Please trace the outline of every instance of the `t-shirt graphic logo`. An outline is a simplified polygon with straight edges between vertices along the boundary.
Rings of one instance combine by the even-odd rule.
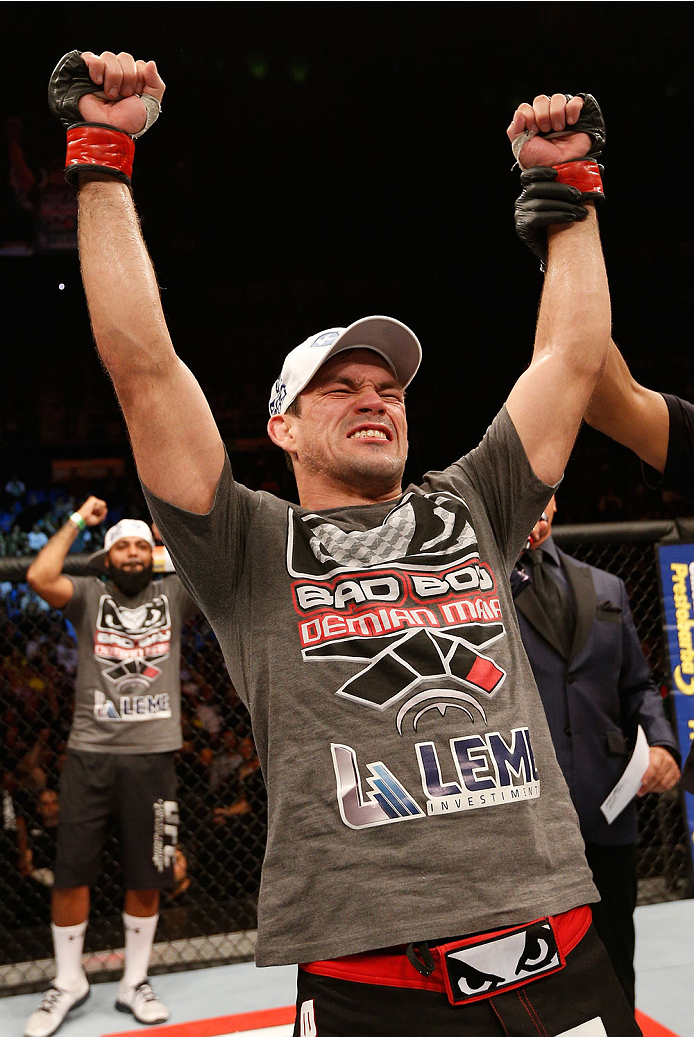
[[[542,919],[517,930],[488,940],[462,941],[457,945],[453,943],[445,953],[446,985],[453,1003],[460,1004],[522,985],[544,974],[556,971],[564,967],[565,962],[558,948],[552,925],[548,919]]]
[[[485,651],[506,634],[493,573],[480,559],[476,534],[465,501],[448,491],[428,494],[407,493],[376,528],[347,528],[320,515],[289,513],[287,568],[292,578],[303,661],[345,661],[360,667],[334,693],[383,712],[398,703],[395,721],[401,735],[405,718],[410,711],[414,730],[424,714],[435,708],[444,716],[449,706],[486,721],[484,703],[499,691],[507,674]]]
[[[104,594],[100,599],[96,625],[98,630],[107,631],[114,631],[134,637],[139,637],[154,630],[170,627],[169,601],[164,594],[133,608],[117,604],[110,595]]]
[[[290,512],[287,565],[291,576],[326,579],[341,571],[372,568],[399,563],[409,569],[431,570],[449,565],[468,553],[477,551],[477,540],[465,502],[454,494],[444,492],[432,494],[408,493],[391,511],[380,526],[363,530],[347,530],[315,513],[299,517],[294,511]]]
[[[171,646],[171,622],[168,596],[163,594],[132,608],[118,604],[110,594],[103,594],[99,601],[94,637],[94,655],[113,691],[114,705],[109,709],[103,701],[95,701],[94,714],[100,719],[112,719],[114,712],[120,719],[139,720],[156,716],[171,716],[170,699],[167,691],[152,694],[152,686],[163,672],[157,664],[169,657]]]

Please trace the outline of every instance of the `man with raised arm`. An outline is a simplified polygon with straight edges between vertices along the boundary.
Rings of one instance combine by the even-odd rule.
[[[271,393],[268,435],[292,460],[300,506],[236,484],[213,418],[198,384],[173,351],[127,183],[134,149],[130,135],[145,128],[165,89],[153,63],[109,53],[66,56],[53,77],[54,108],[69,127],[68,176],[79,180],[80,255],[95,339],[121,402],[148,501],[176,568],[215,628],[235,685],[248,706],[268,794],[268,836],[259,904],[257,964],[299,963],[296,1034],[374,1035],[566,1033],[627,1035],[639,1033],[591,924],[587,904],[596,898],[578,829],[516,625],[507,577],[536,519],[560,479],[588,400],[599,377],[609,341],[609,297],[595,214],[589,201],[585,219],[552,231],[533,357],[479,446],[419,485],[401,486],[408,441],[404,394],[420,363],[420,342],[406,326],[389,317],[369,317],[313,335],[289,353]],[[597,165],[583,159],[599,138],[599,109],[592,98],[556,94],[519,107],[507,132],[512,141],[524,134],[522,158],[594,180]]]
[[[675,490],[694,504],[694,404],[671,394],[662,394],[637,383],[617,346],[611,342],[604,374],[597,388],[586,415],[586,421],[592,426],[634,451],[646,465],[653,469],[653,482],[660,473],[659,485],[664,489]],[[694,793],[694,743],[683,766],[681,785],[690,793]]]
[[[577,812],[594,881],[602,899],[593,908],[593,921],[631,1006],[635,1003],[634,949],[635,937],[633,918],[637,897],[637,808],[635,799],[609,824],[599,808],[625,770],[640,726],[648,744],[648,762],[638,794],[659,793],[672,789],[680,778],[678,745],[665,714],[660,691],[653,680],[636,631],[624,582],[613,574],[579,561],[558,548],[551,533],[557,505],[553,496],[535,526],[511,578],[520,631],[544,707],[557,756]]]
[[[694,404],[675,395],[658,392],[639,383],[633,376],[617,345],[611,339],[603,373],[584,416],[587,423],[633,451],[651,470],[651,480],[662,488],[676,491],[694,504]],[[526,170],[520,175],[524,189],[516,204],[515,221],[518,235],[542,262],[546,260],[548,227],[560,225],[584,217],[581,194],[571,183],[557,183],[540,167]],[[682,771],[681,786],[694,794],[694,745],[692,745]]]
[[[154,541],[149,526],[141,520],[123,519],[106,531],[104,549],[93,556],[104,564],[106,581],[96,576],[69,576],[62,572],[66,557],[80,529],[98,526],[107,516],[106,502],[91,495],[39,552],[26,573],[29,584],[51,607],[62,610],[77,632],[78,650],[74,711],[60,787],[60,813],[51,910],[56,976],[25,1026],[25,1037],[47,1037],[57,1031],[68,1013],[86,1002],[90,990],[82,958],[90,905],[90,890],[100,875],[102,850],[112,820],[117,825],[126,888],[123,913],[126,958],[115,1007],[147,1025],[166,1021],[169,1012],[152,991],[147,974],[158,917],[160,890],[173,885],[173,864],[178,825],[174,754],[181,744],[180,701],[180,630],[196,609],[176,575],[153,581],[152,556]]]

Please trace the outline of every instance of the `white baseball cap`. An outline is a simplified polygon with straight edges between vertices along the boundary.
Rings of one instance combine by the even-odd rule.
[[[270,395],[269,408],[271,416],[283,414],[310,381],[322,365],[332,356],[344,350],[359,348],[372,350],[382,356],[388,363],[399,383],[404,388],[410,383],[417,371],[421,360],[421,346],[416,336],[407,326],[395,319],[384,316],[370,316],[356,321],[346,328],[338,327],[325,330],[309,337],[286,356],[280,376],[274,384]]]
[[[95,561],[105,557],[114,543],[123,538],[135,537],[147,541],[154,550],[154,540],[150,527],[143,520],[123,519],[106,531],[104,543],[104,547],[90,556],[90,560]]]

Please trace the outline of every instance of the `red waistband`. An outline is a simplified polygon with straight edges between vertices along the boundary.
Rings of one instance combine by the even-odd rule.
[[[354,982],[446,992],[443,974],[438,968],[429,976],[420,975],[406,957],[404,945],[374,951],[364,952],[332,959],[302,963],[299,967],[308,972]],[[551,917],[559,951],[563,958],[573,950],[583,937],[591,924],[592,916],[590,906],[582,906]],[[513,932],[516,925],[504,929],[477,934],[468,938],[462,936],[451,938],[449,942],[465,941],[470,944],[487,941],[491,938]]]

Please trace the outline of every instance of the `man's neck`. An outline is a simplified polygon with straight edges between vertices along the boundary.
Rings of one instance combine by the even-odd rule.
[[[403,495],[400,487],[394,490],[371,496],[359,490],[342,487],[325,487],[299,488],[299,498],[301,506],[313,511],[329,510],[345,507],[353,507],[386,503],[399,499]]]
[[[382,479],[374,479],[372,485],[362,479],[356,484],[328,476],[323,472],[315,472],[295,467],[294,473],[296,479],[298,495],[301,506],[313,511],[381,504],[396,500],[402,496],[402,488],[400,480],[396,482]]]

